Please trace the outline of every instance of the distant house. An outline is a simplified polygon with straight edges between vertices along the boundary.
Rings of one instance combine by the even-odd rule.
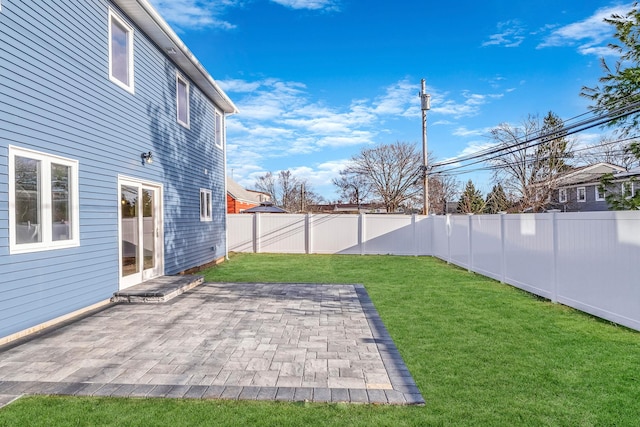
[[[227,213],[232,214],[241,213],[248,209],[258,206],[263,202],[271,201],[271,196],[266,193],[258,191],[246,189],[229,177],[227,177]]]
[[[600,179],[606,174],[611,173],[620,178],[618,182],[628,181],[629,177],[623,177],[627,172],[625,168],[607,163],[598,163],[591,165],[578,168],[557,179],[550,206],[567,212],[590,211],[607,211],[609,207],[605,199],[605,193],[600,190]]]
[[[238,111],[233,103],[147,0],[58,0],[36,1],[3,0],[0,13],[0,178],[0,341],[56,319],[107,302],[114,292],[160,275],[174,274],[224,259],[226,243],[225,180],[225,117]]]

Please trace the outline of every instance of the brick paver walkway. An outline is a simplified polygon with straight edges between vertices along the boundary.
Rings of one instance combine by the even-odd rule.
[[[207,398],[410,404],[424,404],[422,397],[363,287],[359,285],[269,284],[225,284],[207,283],[164,304],[119,304],[15,346],[0,349],[0,405],[23,393],[113,396]]]

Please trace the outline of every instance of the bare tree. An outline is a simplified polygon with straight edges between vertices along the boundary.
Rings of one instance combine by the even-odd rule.
[[[270,172],[258,177],[255,184],[256,189],[271,195],[271,199],[275,205],[291,212],[299,212],[306,211],[310,205],[322,203],[322,197],[317,194],[309,183],[304,179],[297,178],[291,171],[286,170],[278,172],[277,176]]]
[[[429,176],[429,202],[431,213],[440,214],[446,214],[446,210],[447,202],[451,202],[456,201],[459,193],[460,183],[454,176],[437,173]],[[420,198],[420,204],[422,204],[422,195]]]
[[[419,183],[422,176],[422,162],[421,155],[417,152],[415,144],[411,144],[403,142],[362,149],[360,153],[352,157],[350,163],[343,172],[346,174],[358,177],[369,184],[373,195],[379,197],[386,208],[388,212],[396,212],[402,203],[414,197],[421,189]]]
[[[522,122],[521,126],[515,127],[508,124],[501,124],[491,131],[491,137],[498,147],[503,149],[500,155],[488,160],[494,170],[494,181],[501,184],[507,194],[519,201],[520,210],[527,210],[540,211],[546,204],[554,188],[557,178],[570,168],[567,162],[574,142],[565,137],[563,121],[550,111],[541,123],[538,116],[530,115]]]
[[[269,194],[270,198],[274,205],[281,206],[280,200],[278,197],[276,179],[272,172],[268,172],[264,175],[260,175],[256,180],[255,185],[256,190]]]
[[[340,177],[332,179],[332,183],[337,187],[337,191],[340,196],[352,203],[360,205],[367,200],[371,192],[371,187],[366,179],[362,175],[350,173],[346,171],[340,171]]]
[[[640,160],[632,153],[631,146],[635,141],[620,139],[610,135],[602,136],[596,144],[591,145],[588,149],[582,150],[578,157],[580,161],[586,164],[592,164],[604,162],[620,166],[628,169],[640,165]]]

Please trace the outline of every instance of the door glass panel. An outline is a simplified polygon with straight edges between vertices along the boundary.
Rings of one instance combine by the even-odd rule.
[[[121,202],[122,218],[121,222],[122,238],[122,275],[126,276],[140,272],[140,263],[138,257],[139,232],[138,219],[138,188],[130,186],[121,185]]]
[[[142,189],[143,199],[143,238],[144,260],[144,265],[143,269],[150,269],[155,267],[155,232],[154,209],[154,191],[149,189]]]

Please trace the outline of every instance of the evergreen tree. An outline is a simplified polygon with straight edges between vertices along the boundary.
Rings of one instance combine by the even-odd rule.
[[[472,181],[469,180],[464,190],[458,203],[457,211],[460,213],[479,213],[483,212],[485,204],[484,200],[480,191],[476,189]]]
[[[621,184],[621,191],[617,191],[621,183],[614,183],[614,174],[610,173],[603,176],[600,180],[599,190],[605,193],[605,199],[612,210],[636,210],[640,209],[640,192],[634,190],[640,183],[634,176],[627,182]],[[640,143],[635,142],[629,145],[628,151],[640,161]]]
[[[610,115],[614,117],[607,125],[615,127],[623,134],[633,134],[640,125],[640,114],[636,105],[640,100],[640,10],[637,2],[634,2],[630,11],[623,15],[614,15],[603,20],[614,27],[616,31],[614,35],[619,41],[608,46],[620,55],[614,67],[610,67],[602,57],[601,64],[604,74],[599,80],[601,85],[593,87],[583,87],[581,95],[593,101],[593,105],[590,108],[599,115]]]
[[[484,212],[486,213],[495,214],[501,212],[507,211],[510,204],[505,193],[503,188],[501,184],[497,184],[492,188],[491,192],[487,195]]]

